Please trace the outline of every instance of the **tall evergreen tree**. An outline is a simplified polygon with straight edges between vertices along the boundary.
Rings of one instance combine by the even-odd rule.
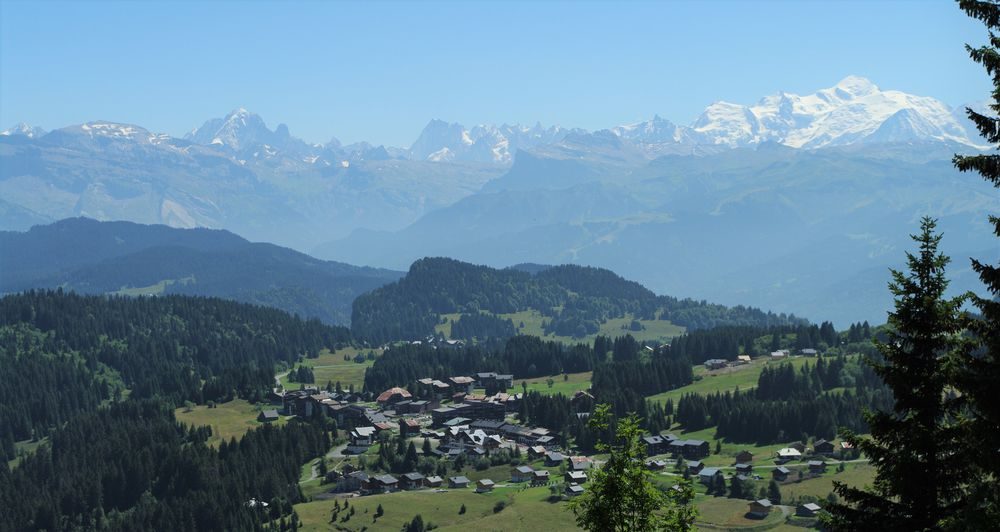
[[[966,403],[968,432],[963,441],[966,445],[964,456],[979,467],[970,486],[970,506],[975,509],[964,514],[965,524],[958,527],[988,528],[1000,521],[1000,452],[997,448],[995,438],[1000,432],[1000,402],[994,389],[1000,380],[1000,265],[987,264],[972,258],[973,269],[978,273],[988,292],[988,297],[970,296],[982,316],[970,322],[969,327],[981,343],[981,348],[965,357],[955,384]],[[1000,114],[1000,36],[995,33],[1000,27],[1000,5],[995,1],[979,1],[961,0],[958,5],[970,16],[983,22],[989,33],[989,44],[978,47],[965,46],[972,60],[982,65],[993,82],[992,102],[988,107],[992,113]],[[968,156],[955,155],[954,163],[959,170],[976,172],[995,187],[1000,188],[1000,154],[993,153]],[[990,144],[1000,146],[1000,119],[967,109],[967,115],[981,134]],[[1000,217],[993,215],[988,217],[996,235],[1000,237]]]
[[[938,530],[940,521],[959,512],[965,465],[954,460],[959,438],[957,425],[952,421],[953,405],[947,394],[949,361],[957,350],[961,326],[958,314],[963,298],[945,299],[944,294],[948,284],[944,269],[949,259],[937,251],[941,236],[935,233],[936,221],[925,217],[921,223],[921,233],[912,237],[920,245],[917,254],[907,253],[909,273],[893,270],[889,287],[895,298],[894,310],[889,316],[886,342],[876,342],[882,360],[868,359],[875,371],[893,391],[894,411],[878,411],[865,413],[872,436],[862,438],[846,430],[843,437],[868,456],[877,471],[872,489],[854,488],[835,481],[835,491],[845,502],[830,505],[830,528],[837,530],[881,529],[890,530]]]

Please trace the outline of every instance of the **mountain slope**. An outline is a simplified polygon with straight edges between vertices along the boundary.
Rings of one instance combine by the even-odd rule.
[[[213,296],[271,306],[329,323],[348,324],[351,302],[358,295],[398,278],[401,273],[319,260],[286,248],[264,243],[251,243],[229,232],[203,229],[186,230],[121,222],[102,222],[86,219],[70,219],[46,226],[37,226],[24,233],[0,232],[0,248],[17,251],[0,255],[0,293],[43,287],[61,287],[87,293],[177,294]]]
[[[352,330],[356,336],[376,342],[420,338],[433,333],[444,314],[458,314],[460,318],[451,325],[454,334],[456,327],[468,322],[466,338],[491,336],[518,313],[529,312],[543,317],[542,331],[547,335],[579,338],[596,333],[602,324],[611,319],[622,318],[651,322],[670,322],[681,327],[696,328],[738,324],[770,325],[802,322],[793,316],[778,315],[740,306],[732,308],[657,295],[636,282],[629,281],[608,270],[570,265],[534,269],[535,273],[517,269],[496,269],[443,258],[424,258],[413,263],[404,278],[356,298],[352,313]],[[512,321],[506,329],[508,335],[514,334],[515,327]]]

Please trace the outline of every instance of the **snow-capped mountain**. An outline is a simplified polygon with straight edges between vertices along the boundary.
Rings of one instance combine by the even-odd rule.
[[[314,151],[317,147],[312,146],[297,138],[291,136],[286,124],[279,124],[274,131],[270,130],[260,116],[243,108],[238,108],[222,118],[210,119],[198,128],[185,135],[185,139],[203,145],[212,145],[238,153],[244,153],[257,157],[273,157],[280,151],[291,151],[297,154]]]
[[[22,136],[30,138],[36,138],[40,137],[46,133],[41,127],[34,127],[22,122],[12,127],[2,131],[0,131],[0,136]]]
[[[765,97],[752,106],[719,101],[709,106],[690,127],[678,126],[657,117],[650,121],[614,128],[615,133],[654,152],[672,144],[741,147],[773,142],[796,148],[817,148],[858,143],[932,141],[952,142],[978,147],[980,143],[974,131],[969,130],[961,112],[933,98],[912,95],[894,90],[883,91],[869,80],[856,76],[848,76],[832,87],[807,95],[798,95],[783,92]]]
[[[503,163],[511,163],[516,150],[560,142],[567,134],[574,131],[556,126],[546,128],[538,124],[530,127],[519,125],[478,125],[470,129],[458,123],[450,123],[434,119],[425,127],[418,138],[409,148],[409,157],[414,160],[445,161],[469,161]]]

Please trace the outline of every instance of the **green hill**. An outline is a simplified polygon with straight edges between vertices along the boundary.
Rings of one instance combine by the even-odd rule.
[[[356,336],[377,342],[421,338],[439,331],[454,338],[477,339],[511,336],[519,331],[558,338],[580,339],[600,333],[613,333],[608,326],[640,336],[643,329],[657,331],[657,336],[672,336],[689,329],[707,328],[722,325],[782,325],[804,322],[794,317],[740,306],[726,307],[705,302],[656,295],[638,283],[627,280],[605,269],[572,265],[545,267],[495,269],[444,258],[425,258],[415,262],[404,278],[356,298],[352,312],[352,329]]]

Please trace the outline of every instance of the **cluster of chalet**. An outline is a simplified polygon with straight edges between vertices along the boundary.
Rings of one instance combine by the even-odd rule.
[[[388,423],[388,418],[380,412],[360,404],[360,396],[356,394],[323,391],[316,388],[305,388],[300,390],[286,392],[280,395],[283,414],[309,418],[323,414],[335,420],[342,426],[346,424],[353,425],[365,424]]]
[[[487,395],[492,395],[501,392],[505,392],[513,387],[514,376],[510,374],[498,374],[494,372],[476,373],[474,377],[464,376],[454,376],[441,380],[429,378],[417,379],[416,384],[421,396],[433,397],[439,400],[473,394],[476,388],[485,389]]]
[[[440,445],[433,452],[440,457],[453,458],[463,454],[476,458],[488,455],[492,449],[512,449],[516,446],[527,446],[527,454],[533,458],[551,455],[558,455],[558,440],[544,427],[529,427],[508,423],[502,420],[486,419],[469,420],[465,418],[451,418],[457,423],[447,423],[441,428],[422,431],[422,436],[440,439]]]
[[[715,358],[704,361],[704,366],[709,370],[717,370],[725,368],[743,365],[752,363],[750,355],[738,355],[735,360],[730,360]],[[773,360],[782,360],[792,356],[792,352],[787,349],[772,351],[766,358]],[[806,348],[799,351],[802,356],[815,357],[819,354],[816,349]]]
[[[652,435],[643,437],[643,441],[646,446],[647,456],[654,456],[668,453],[675,457],[694,458],[702,458],[708,456],[710,451],[710,447],[708,442],[703,440],[693,439],[687,440],[681,439],[672,434],[664,434],[660,435]]]
[[[749,364],[751,363],[751,357],[748,355],[738,355],[736,359],[731,361],[723,359],[709,359],[704,362],[705,367],[710,370],[715,370]]]
[[[475,420],[503,420],[508,412],[516,412],[520,404],[521,394],[510,394],[501,392],[491,396],[472,394],[459,394],[454,397],[454,402],[446,406],[441,406],[430,411],[433,427],[444,427],[462,425]]]

